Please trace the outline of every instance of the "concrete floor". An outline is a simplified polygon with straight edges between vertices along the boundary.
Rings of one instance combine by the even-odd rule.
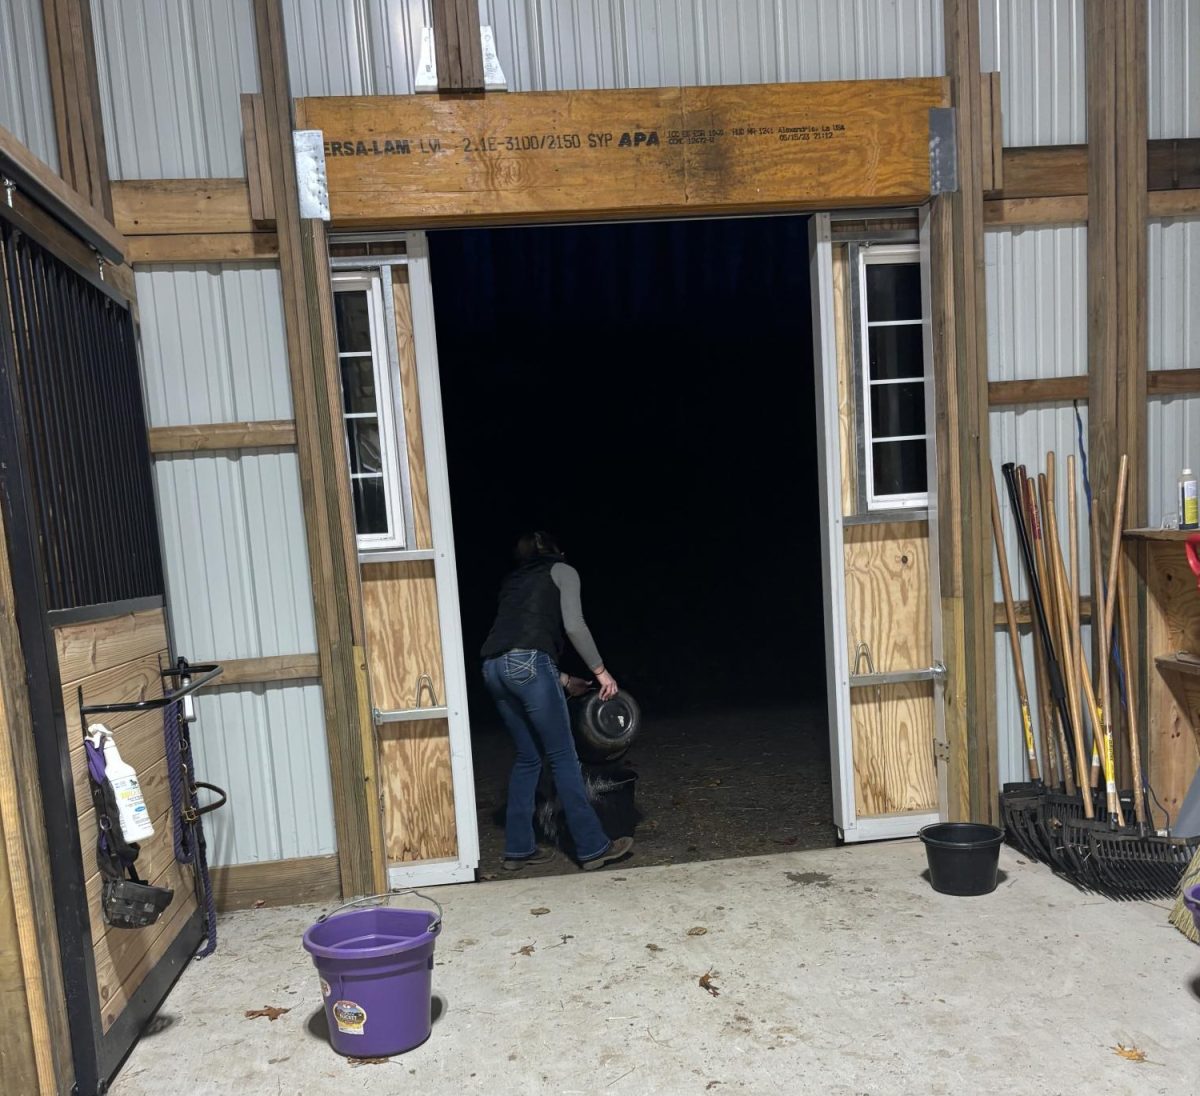
[[[936,895],[923,879],[924,853],[918,842],[904,842],[725,861],[480,884],[437,891],[447,910],[433,982],[439,1018],[426,1045],[382,1064],[356,1064],[336,1057],[315,1031],[323,1024],[317,977],[298,940],[316,913],[311,906],[225,916],[219,952],[187,971],[111,1089],[116,1096],[217,1093],[603,1093],[1058,1094],[1150,1094],[1200,1091],[1200,949],[1166,924],[1166,905],[1115,903],[1083,894],[1005,848],[1001,887],[989,898],[957,899]],[[278,1021],[243,1018],[246,1009],[290,1007]],[[1144,1051],[1143,1064],[1116,1055],[1117,1043]],[[698,984],[708,971],[719,997]]]

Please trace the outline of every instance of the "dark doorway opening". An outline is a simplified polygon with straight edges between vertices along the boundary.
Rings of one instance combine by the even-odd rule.
[[[475,764],[483,877],[496,872],[503,849],[502,811],[513,750],[474,667],[517,536],[524,530],[551,529],[582,576],[584,612],[609,670],[641,702],[645,728],[624,762],[637,772],[638,846],[630,866],[770,853],[834,843],[825,698],[825,659],[807,217],[777,217],[437,232],[429,236]],[[570,650],[562,668],[585,672]],[[576,870],[561,859],[551,870]]]

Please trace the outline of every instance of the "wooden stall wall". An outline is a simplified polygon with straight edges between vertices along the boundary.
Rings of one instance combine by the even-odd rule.
[[[96,861],[97,825],[90,791],[77,692],[82,688],[86,703],[125,703],[161,696],[160,664],[168,664],[169,654],[164,611],[156,609],[56,628],[54,632],[74,782],[102,1028],[107,1033],[146,976],[162,958],[197,907],[192,869],[176,863],[162,710],[108,715],[102,721],[112,730],[123,759],[137,770],[155,832],[153,837],[141,843],[137,871],[149,884],[174,890],[174,899],[156,924],[139,930],[112,929],[105,922],[100,908],[102,881]]]
[[[445,705],[446,679],[435,563],[428,558],[401,559],[378,563],[364,562],[361,569],[368,674],[372,706],[380,711],[413,713],[418,709]],[[376,733],[383,804],[385,850],[389,865],[456,858],[458,851],[448,718],[408,718],[378,725]],[[397,346],[412,506],[415,553],[427,554],[433,545],[408,271],[394,266],[392,274]]]

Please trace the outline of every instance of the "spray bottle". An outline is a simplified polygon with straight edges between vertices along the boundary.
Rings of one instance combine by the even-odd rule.
[[[113,790],[118,809],[120,830],[126,841],[134,844],[153,837],[154,831],[136,771],[122,759],[111,731],[99,724],[94,730],[104,756],[107,779]]]
[[[1178,482],[1179,498],[1179,529],[1197,529],[1200,525],[1200,512],[1198,512],[1198,502],[1197,479],[1190,468],[1183,468]]]

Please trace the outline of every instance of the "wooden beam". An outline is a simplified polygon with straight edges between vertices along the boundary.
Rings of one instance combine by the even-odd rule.
[[[126,241],[110,222],[75,190],[34,155],[8,130],[0,125],[0,154],[16,169],[45,191],[62,207],[63,217],[53,214],[70,229],[69,219],[74,219],[98,237],[113,257],[112,262],[122,262],[126,249]],[[0,163],[0,174],[8,173]],[[30,194],[30,200],[36,200],[36,195]]]
[[[432,21],[439,92],[483,91],[485,84],[478,4],[475,0],[432,0]]]
[[[321,856],[216,867],[210,873],[218,912],[314,903],[334,903],[341,895],[338,855]]]
[[[1033,623],[1032,609],[1030,601],[1018,601],[1013,604],[1018,625],[1031,627]],[[993,623],[995,628],[1000,629],[1008,626],[1004,602],[996,602],[993,606]],[[1080,620],[1084,623],[1091,623],[1092,606],[1091,597],[1080,597]]]
[[[1185,369],[1147,371],[1147,391],[1149,395],[1161,396],[1168,395],[1185,395],[1200,394],[1200,368],[1189,368]]]
[[[981,73],[981,118],[982,128],[981,141],[983,150],[981,183],[985,193],[1003,190],[1003,140],[1000,72]]]
[[[130,235],[162,235],[171,234],[194,235],[214,233],[252,233],[257,229],[251,215],[249,189],[246,179],[168,179],[164,180],[126,180],[112,183],[112,197],[115,223],[121,231]]]
[[[948,810],[951,818],[993,819],[997,811],[998,765],[995,726],[995,678],[992,612],[992,550],[988,520],[988,402],[981,165],[982,106],[979,75],[979,8],[975,0],[945,0],[943,11],[947,69],[958,120],[958,192],[935,197],[930,221],[936,414],[935,427],[939,452],[937,488],[940,509],[962,516],[960,521],[939,523],[939,558],[945,652],[949,674],[945,689],[945,725],[950,754]]]
[[[49,79],[55,120],[61,177],[107,220],[112,216],[106,148],[104,136],[90,6],[87,0],[42,0]]]
[[[332,217],[337,226],[417,226],[581,219],[920,204],[929,196],[929,109],[946,105],[946,81],[939,77],[892,80],[575,91],[460,97],[409,96],[299,99],[304,128],[323,130]]]
[[[273,222],[275,217],[273,195],[271,185],[271,165],[266,153],[265,108],[262,94],[241,95],[243,131],[243,147],[246,166],[251,215],[256,222]]]
[[[1151,191],[1148,196],[1148,213],[1151,218],[1188,217],[1200,216],[1200,188]]]
[[[1088,376],[1084,375],[1075,376],[992,382],[988,383],[988,403],[991,408],[1018,405],[1025,405],[1074,400],[1087,400],[1089,392]]]
[[[279,259],[278,240],[274,232],[255,232],[251,233],[223,233],[190,235],[130,236],[126,261],[136,266],[166,263],[229,263],[256,262]]]
[[[294,446],[298,440],[295,420],[265,420],[261,421],[208,424],[191,424],[150,428],[148,432],[151,453],[155,455],[177,454],[237,449],[265,448]]]
[[[277,683],[320,678],[320,657],[315,653],[221,660],[217,659],[223,669],[222,675],[214,681],[212,688],[246,685]]]
[[[339,408],[329,406],[325,375],[330,363],[320,360],[325,337],[314,338],[314,308],[312,279],[307,273],[317,262],[324,263],[327,277],[327,256],[314,249],[311,224],[306,231],[301,222],[291,138],[293,118],[281,0],[254,0],[256,51],[264,104],[267,152],[273,168],[271,182],[279,243],[283,306],[313,597],[341,882],[343,894],[370,893],[378,874],[383,851],[373,847],[361,733],[349,578],[341,542],[339,493],[333,476],[345,460]]]
[[[984,202],[984,218],[987,226],[1024,227],[1030,226],[1080,224],[1085,223],[1087,218],[1087,195],[1067,195],[1069,196],[991,199]]]
[[[27,668],[17,622],[4,514],[0,507],[0,834],[3,842],[0,859],[6,861],[6,895],[0,899],[0,920],[11,909],[12,923],[0,926],[0,951],[20,968],[19,983],[6,986],[6,993],[21,1007],[8,1018],[11,1029],[0,1040],[4,1047],[5,1090],[51,1093],[71,1092],[74,1076],[53,890],[34,735],[26,681]],[[28,1032],[30,1057],[24,1065],[17,1045]]]

